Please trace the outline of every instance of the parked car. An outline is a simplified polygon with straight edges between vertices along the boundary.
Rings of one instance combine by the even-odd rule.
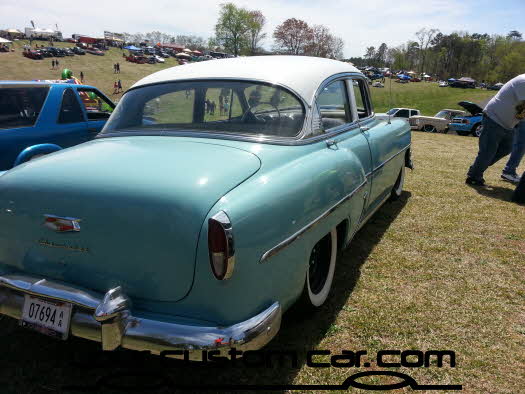
[[[385,87],[384,84],[378,81],[376,81],[372,83],[372,87],[383,88]]]
[[[479,137],[481,134],[482,126],[483,108],[476,104],[471,102],[465,101],[457,103],[467,111],[470,115],[454,117],[449,125],[449,129],[456,132],[459,135],[466,136],[471,134],[471,135]]]
[[[165,59],[162,57],[158,55],[155,55],[154,58],[157,63],[165,63]]]
[[[447,133],[449,125],[453,118],[459,116],[465,116],[466,112],[459,110],[445,109],[438,112],[434,117],[424,116],[414,116],[409,119],[409,123],[412,130],[421,130],[427,132],[436,132]]]
[[[282,313],[298,300],[314,310],[329,300],[338,251],[348,245],[353,236],[387,199],[401,196],[406,166],[410,165],[411,132],[405,121],[395,120],[390,124],[375,119],[366,80],[355,67],[334,60],[294,56],[264,56],[219,60],[166,69],[140,80],[125,93],[101,134],[94,140],[12,169],[0,177],[0,313],[21,320],[21,324],[64,339],[71,335],[101,342],[104,350],[123,348],[161,353],[167,351],[177,357],[199,358],[201,350],[218,350],[222,355],[233,347],[239,350],[259,349],[271,340],[280,328]],[[205,111],[208,100],[219,102],[219,96],[229,97],[230,110],[211,115]],[[46,317],[34,312],[37,304],[44,308]]]
[[[41,52],[34,50],[26,50],[23,52],[23,56],[35,60],[39,60],[43,59],[43,56]]]
[[[62,48],[64,49],[61,49],[64,53],[66,56],[74,56],[75,54],[72,50],[71,48]]]
[[[447,87],[449,86],[448,82],[444,81],[439,81],[438,86],[441,87]]]
[[[503,83],[498,83],[494,85],[492,85],[487,87],[487,90],[499,91],[504,85]]]
[[[97,89],[91,86],[56,82],[12,81],[0,81],[0,170],[7,170],[16,165],[35,157],[90,140],[100,131],[114,108],[114,104]]]
[[[401,118],[408,119],[414,116],[418,116],[420,115],[420,111],[416,109],[406,108],[394,108],[385,113],[380,113],[376,114],[376,118],[380,120],[387,120],[393,118]]]
[[[76,47],[72,47],[71,50],[77,55],[85,55],[85,50],[79,47],[75,46]]]
[[[104,56],[105,54],[104,52],[99,49],[95,48],[89,48],[85,50],[88,53],[99,56]]]

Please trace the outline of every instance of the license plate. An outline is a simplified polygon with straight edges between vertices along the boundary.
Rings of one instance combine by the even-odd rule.
[[[33,329],[43,334],[64,340],[68,338],[71,315],[72,305],[64,302],[47,300],[25,294],[24,305],[20,322],[21,326]]]

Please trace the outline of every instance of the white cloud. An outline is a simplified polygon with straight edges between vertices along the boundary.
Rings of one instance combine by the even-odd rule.
[[[329,27],[333,33],[343,38],[346,44],[345,56],[359,56],[364,54],[366,46],[378,46],[383,42],[395,46],[414,38],[414,33],[422,27],[435,27],[447,33],[457,30],[468,30],[470,26],[479,27],[479,7],[474,6],[478,0],[396,0],[334,0],[329,2],[306,0],[239,0],[234,3],[252,9],[260,9],[267,18],[268,24],[266,30],[270,38],[266,40],[265,46],[271,48],[271,33],[278,24],[291,17],[302,19],[312,24],[323,24]],[[222,0],[168,0],[146,1],[140,0],[93,2],[75,2],[60,0],[43,2],[36,0],[1,0],[0,15],[4,16],[2,23],[20,29],[30,25],[30,19],[41,27],[54,26],[56,22],[67,37],[74,33],[101,36],[104,30],[120,32],[143,32],[157,30],[170,34],[195,34],[207,37],[212,35]],[[477,15],[476,20],[472,21],[472,14]]]

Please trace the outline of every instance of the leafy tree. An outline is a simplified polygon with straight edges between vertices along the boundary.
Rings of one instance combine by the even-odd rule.
[[[522,39],[522,34],[514,29],[507,34],[507,38],[514,40],[521,41]]]
[[[232,3],[225,3],[227,4],[222,4],[218,21],[215,27],[216,41],[227,50],[234,54],[236,56],[240,54],[242,50],[249,46],[248,32],[250,31],[250,24],[251,16],[249,11],[243,8],[238,7]]]

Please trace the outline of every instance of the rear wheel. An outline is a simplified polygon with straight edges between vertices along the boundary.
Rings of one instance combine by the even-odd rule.
[[[423,127],[423,131],[427,132],[431,132],[433,133],[437,132],[436,128],[432,125],[424,125]]]
[[[326,235],[319,241],[314,246],[310,254],[305,284],[300,304],[308,309],[320,307],[327,300],[332,284],[334,274],[337,255],[337,231],[334,227],[330,233]]]
[[[401,169],[395,184],[391,192],[391,197],[389,198],[393,201],[397,200],[400,198],[403,191],[405,172],[405,167],[404,165]]]

